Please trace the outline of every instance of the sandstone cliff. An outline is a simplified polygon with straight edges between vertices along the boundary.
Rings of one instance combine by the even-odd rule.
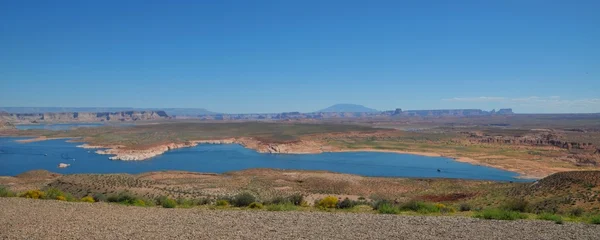
[[[100,112],[96,113],[84,112],[81,113],[77,112],[53,113],[34,113],[30,114],[24,113],[18,113],[12,114],[4,113],[0,115],[2,120],[18,123],[39,123],[46,122],[44,123],[61,122],[102,122],[125,121],[156,120],[171,118],[163,111],[124,111],[122,112]]]

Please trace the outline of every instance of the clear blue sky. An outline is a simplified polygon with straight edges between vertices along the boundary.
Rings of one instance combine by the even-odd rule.
[[[280,1],[12,1],[0,0],[0,106],[75,107],[197,107],[219,112],[242,113],[253,112],[314,111],[336,103],[355,103],[382,110],[392,109],[491,108],[511,107],[518,112],[600,112],[600,1],[505,0],[495,1]]]

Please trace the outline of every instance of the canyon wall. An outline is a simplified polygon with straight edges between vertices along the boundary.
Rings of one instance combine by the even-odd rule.
[[[112,122],[135,121],[152,120],[171,119],[164,111],[123,111],[121,112],[99,112],[95,113],[89,112],[75,112],[53,113],[0,113],[0,120],[7,122],[20,123],[38,123],[61,122]]]

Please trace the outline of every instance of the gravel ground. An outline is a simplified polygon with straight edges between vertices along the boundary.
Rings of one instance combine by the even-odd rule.
[[[458,217],[402,216],[370,214],[308,212],[280,212],[188,209],[173,209],[132,207],[101,203],[72,203],[55,201],[14,198],[0,198],[0,239],[7,239],[600,239],[600,226],[596,225],[568,223],[560,225],[545,221],[495,221]]]

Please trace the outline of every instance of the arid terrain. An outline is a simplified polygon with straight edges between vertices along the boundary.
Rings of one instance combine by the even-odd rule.
[[[251,122],[245,121],[220,121],[216,122],[191,120],[148,121],[127,127],[108,126],[93,128],[82,128],[66,131],[32,130],[25,131],[6,128],[0,131],[0,135],[41,137],[36,140],[70,137],[72,141],[82,142],[82,148],[110,148],[106,150],[97,150],[101,154],[111,154],[114,160],[145,160],[175,148],[190,147],[200,143],[236,143],[260,152],[295,154],[346,151],[379,151],[450,157],[460,161],[517,172],[526,178],[540,178],[553,173],[564,171],[600,169],[600,117],[596,114],[557,114],[553,115],[501,115],[458,117],[447,116],[439,117],[425,117],[411,116],[376,118],[345,118],[325,120],[304,120]]]
[[[558,173],[532,183],[516,183],[453,179],[378,178],[318,171],[303,171],[260,169],[250,169],[242,171],[220,174],[173,171],[142,173],[137,175],[125,174],[80,174],[62,175],[45,171],[30,171],[14,177],[0,177],[0,184],[15,192],[23,192],[34,189],[58,189],[79,198],[100,194],[108,196],[126,192],[145,199],[155,199],[162,196],[167,196],[176,199],[205,199],[213,202],[221,198],[228,198],[243,192],[251,192],[259,201],[266,202],[298,194],[302,195],[308,204],[312,205],[314,201],[330,195],[343,199],[371,201],[384,200],[397,203],[420,201],[441,203],[458,209],[462,203],[468,204],[473,209],[481,209],[501,206],[508,201],[517,199],[527,201],[532,212],[558,212],[567,213],[576,207],[591,213],[600,213],[600,171],[572,172]]]
[[[31,171],[15,177],[0,177],[0,184],[20,194],[0,199],[0,238],[57,239],[71,238],[104,239],[142,238],[147,239],[187,239],[191,238],[208,239],[312,239],[319,238],[378,239],[403,238],[424,239],[597,239],[600,225],[600,171],[558,173],[533,183],[510,183],[441,179],[421,179],[379,178],[311,171],[283,171],[264,169],[254,169],[218,175],[187,172],[158,172],[135,175],[123,174],[85,174],[63,175],[42,171]],[[249,207],[228,206],[227,201],[237,205],[242,193],[255,195]],[[335,208],[321,205],[330,196],[341,200]],[[302,202],[296,206],[282,201],[291,196],[301,196]],[[484,215],[493,209],[507,209],[497,213],[506,215]],[[41,189],[40,196],[48,200],[39,200],[32,189]],[[527,218],[527,220],[507,221],[487,220],[491,219],[510,220]],[[397,206],[394,211],[386,210],[384,206]],[[90,196],[99,201],[107,201],[116,203],[94,202]],[[153,199],[164,208],[154,206]],[[345,201],[356,205],[344,206]],[[418,209],[410,209],[415,203]]]
[[[46,201],[12,198],[0,198],[0,238],[5,239],[160,239],[533,239],[597,239],[600,225],[593,225],[577,223],[567,223],[559,225],[546,221],[505,221],[485,220],[461,217],[407,216],[381,215],[364,213],[284,212],[221,210],[144,208],[98,203],[73,203],[57,201]]]

